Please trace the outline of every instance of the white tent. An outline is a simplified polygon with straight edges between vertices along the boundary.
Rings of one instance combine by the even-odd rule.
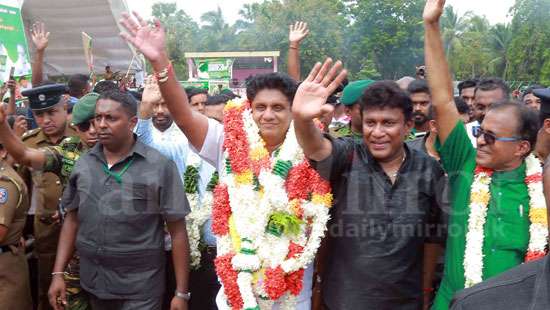
[[[81,33],[85,32],[93,38],[93,44],[94,72],[103,74],[105,65],[110,65],[114,72],[119,71],[126,72],[132,62],[131,72],[143,72],[143,58],[136,55],[135,50],[119,37],[121,29],[118,23],[122,12],[128,12],[126,0],[23,0],[22,15],[26,30],[30,49],[32,55],[34,47],[32,43],[29,31],[32,24],[37,21],[44,22],[50,34],[50,41],[46,51],[44,71],[49,76],[69,75],[77,73],[87,74],[89,71],[86,62]]]

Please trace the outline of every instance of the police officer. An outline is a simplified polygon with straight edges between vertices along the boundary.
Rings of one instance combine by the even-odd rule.
[[[23,310],[32,309],[32,301],[30,293],[29,274],[22,238],[23,229],[25,224],[26,214],[29,208],[29,203],[27,187],[21,178],[12,167],[9,157],[5,149],[0,145],[0,264],[0,309],[19,309]]]
[[[94,93],[89,93],[78,100],[73,110],[73,114],[72,121],[77,129],[78,136],[67,137],[58,146],[49,146],[39,149],[35,149],[25,146],[3,120],[4,116],[0,109],[0,136],[8,153],[20,164],[29,167],[33,167],[34,171],[51,172],[58,176],[63,186],[65,186],[72,171],[75,163],[83,152],[87,151],[89,147],[93,147],[97,141],[97,137],[93,121],[96,102],[100,94]],[[78,257],[75,257],[67,269],[65,276],[67,283],[68,304],[66,309],[88,309],[87,297],[80,287],[79,281],[78,264]]]
[[[62,185],[58,176],[50,172],[45,173],[38,171],[32,173],[32,183],[30,182],[31,174],[29,169],[23,167],[18,171],[32,190],[31,209],[30,213],[35,213],[34,221],[35,255],[38,260],[38,310],[50,309],[47,294],[52,272],[60,229],[58,207],[59,201],[62,191]],[[22,92],[22,95],[28,97],[30,108],[39,127],[24,134],[22,140],[27,147],[36,148],[58,145],[61,141],[69,136],[73,136],[77,133],[67,126],[67,105],[63,95],[66,91],[66,86],[59,84],[41,86]]]

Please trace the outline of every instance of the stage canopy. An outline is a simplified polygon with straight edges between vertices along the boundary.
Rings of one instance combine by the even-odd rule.
[[[125,0],[24,0],[22,4],[22,17],[25,25],[27,38],[31,52],[31,59],[34,54],[34,49],[29,31],[33,22],[40,21],[45,23],[48,31],[51,32],[49,45],[46,51],[44,72],[50,76],[70,75],[77,73],[89,74],[82,38],[82,32],[87,33],[92,39],[92,45],[94,72],[102,74],[106,65],[110,65],[113,72],[120,71],[125,73],[134,57],[131,72],[138,72],[143,70],[143,58],[134,56],[136,51],[119,36],[121,29],[117,22],[120,18],[122,12],[128,11]]]

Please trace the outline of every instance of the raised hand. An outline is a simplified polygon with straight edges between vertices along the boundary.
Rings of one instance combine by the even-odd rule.
[[[17,82],[14,80],[10,80],[6,82],[7,86],[8,90],[9,88],[10,94],[11,96],[15,96],[16,86],[17,88]]]
[[[128,32],[119,34],[130,43],[146,57],[149,61],[153,63],[160,60],[164,56],[166,55],[165,32],[159,20],[155,18],[154,25],[149,25],[135,12],[133,12],[135,19],[126,13],[122,14],[123,18],[119,22]]]
[[[341,68],[343,67],[341,60],[337,62],[333,65],[332,59],[328,58],[322,66],[319,62],[316,64],[305,81],[301,83],[296,93],[293,103],[292,109],[294,116],[304,120],[310,120],[321,116],[332,111],[334,109],[332,105],[326,103],[328,97],[335,91],[345,78],[347,74],[347,70]]]
[[[50,32],[46,32],[44,23],[42,22],[37,22],[32,25],[31,34],[32,40],[35,46],[37,51],[44,51],[47,47],[49,42],[49,38]]]
[[[427,0],[426,3],[423,14],[423,18],[425,23],[438,23],[442,14],[443,14],[443,10],[445,5],[445,0]]]
[[[21,115],[20,115],[16,117],[13,128],[14,133],[19,137],[21,137],[28,129],[27,122],[25,116]]]
[[[301,22],[296,21],[294,25],[290,25],[289,38],[290,43],[299,44],[309,33],[309,31],[308,26],[306,22]]]
[[[162,102],[163,100],[158,84],[156,80],[153,76],[149,76],[145,81],[144,90],[143,89],[142,99],[142,103],[153,104],[153,103]]]

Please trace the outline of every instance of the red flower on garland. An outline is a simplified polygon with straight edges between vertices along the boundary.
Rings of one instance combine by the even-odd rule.
[[[476,175],[480,173],[485,173],[489,176],[493,176],[492,175],[494,171],[495,170],[479,166],[476,166],[474,173]]]
[[[285,294],[286,288],[285,274],[282,268],[279,266],[274,269],[272,268],[266,268],[264,276],[265,274],[264,288],[270,299],[274,300],[278,299]]]
[[[214,200],[212,210],[212,230],[215,235],[221,236],[225,235],[229,233],[229,218],[231,215],[231,210],[228,191],[226,184],[220,184],[215,187],[213,194],[213,198]]]
[[[271,161],[269,157],[265,158],[263,158],[260,160],[259,161],[255,160],[250,160],[250,163],[251,169],[254,174],[254,175],[259,176],[261,169],[265,169],[269,170],[271,166]]]
[[[293,242],[290,242],[289,247],[289,251],[287,255],[287,259],[296,257],[297,255],[302,253],[304,248],[304,247],[300,245]]]
[[[530,262],[542,258],[547,254],[544,252],[529,252],[531,251],[527,252],[525,259],[525,262]]]
[[[225,134],[224,139],[224,147],[227,151],[231,160],[230,162],[232,171],[237,174],[241,173],[246,171],[250,165],[249,160],[249,147],[242,116],[245,106],[240,106],[242,107],[229,109],[224,116],[224,130]]]
[[[233,269],[231,262],[234,254],[229,254],[217,257],[214,262],[216,268],[216,272],[222,283],[224,288],[224,293],[229,303],[234,310],[238,310],[243,308],[244,303],[237,284],[238,272]]]
[[[299,295],[303,287],[303,283],[304,269],[300,269],[290,274],[289,274],[285,277],[285,281],[286,287],[288,291],[295,296]]]
[[[537,173],[526,177],[525,179],[525,183],[528,185],[533,183],[542,182],[542,175],[541,173]]]
[[[286,188],[288,195],[288,200],[297,199],[308,199],[311,189],[312,184],[310,179],[311,175],[310,170],[312,170],[308,163],[304,161],[292,168],[289,172],[286,182]]]

